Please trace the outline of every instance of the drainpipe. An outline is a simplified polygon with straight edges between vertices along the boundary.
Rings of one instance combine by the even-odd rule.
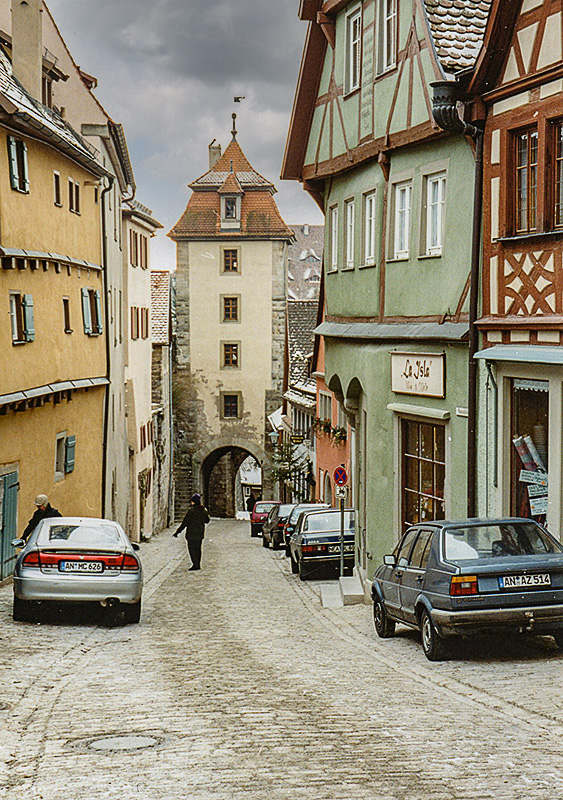
[[[102,518],[106,518],[107,454],[109,427],[110,397],[111,387],[110,365],[111,361],[110,312],[108,297],[108,280],[107,275],[108,263],[108,256],[106,227],[105,195],[113,188],[114,178],[110,174],[108,186],[104,187],[100,195],[102,238],[102,277],[104,284],[105,316],[106,346],[106,368],[108,383],[106,388],[103,429],[102,477]]]
[[[476,434],[477,412],[477,363],[474,356],[478,349],[478,330],[476,324],[478,313],[480,256],[481,250],[481,233],[483,170],[483,131],[480,127],[464,122],[459,116],[457,103],[461,92],[461,86],[455,81],[439,81],[431,84],[434,90],[433,101],[433,116],[439,127],[446,131],[471,137],[476,144],[475,153],[474,203],[472,233],[472,246],[470,278],[468,386],[468,430],[467,453],[467,517],[474,517],[476,513],[476,477],[477,451]]]

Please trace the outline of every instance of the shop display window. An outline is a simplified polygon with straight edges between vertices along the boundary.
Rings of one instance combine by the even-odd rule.
[[[511,514],[519,517],[532,518],[541,523],[545,523],[548,505],[548,431],[549,383],[545,381],[522,379],[513,379],[511,390]]]
[[[402,513],[403,531],[411,524],[445,518],[444,488],[445,478],[445,427],[442,425],[403,419],[401,423],[402,481]]]

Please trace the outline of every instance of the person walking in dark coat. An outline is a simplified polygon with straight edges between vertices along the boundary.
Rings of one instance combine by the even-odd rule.
[[[202,543],[205,531],[205,526],[210,520],[207,510],[201,503],[201,496],[196,493],[191,498],[190,502],[191,504],[181,524],[173,536],[177,537],[181,531],[185,529],[185,535],[188,551],[193,564],[188,571],[201,570],[201,559]]]
[[[257,501],[256,500],[254,493],[251,491],[246,501],[246,507],[248,512],[251,514]]]
[[[61,513],[50,505],[48,497],[44,494],[40,494],[35,499],[36,511],[30,519],[22,535],[22,538],[25,542],[37,526],[44,518],[62,517]]]

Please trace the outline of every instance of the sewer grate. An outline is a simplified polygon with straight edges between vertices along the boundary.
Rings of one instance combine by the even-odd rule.
[[[89,748],[99,751],[125,751],[136,750],[153,747],[161,743],[162,740],[150,735],[114,735],[88,741]]]

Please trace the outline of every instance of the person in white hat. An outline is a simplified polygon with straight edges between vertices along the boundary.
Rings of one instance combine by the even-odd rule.
[[[39,494],[35,499],[36,512],[35,512],[29,521],[22,535],[22,538],[25,542],[37,526],[44,518],[61,517],[61,513],[50,505],[47,495],[43,494]]]

